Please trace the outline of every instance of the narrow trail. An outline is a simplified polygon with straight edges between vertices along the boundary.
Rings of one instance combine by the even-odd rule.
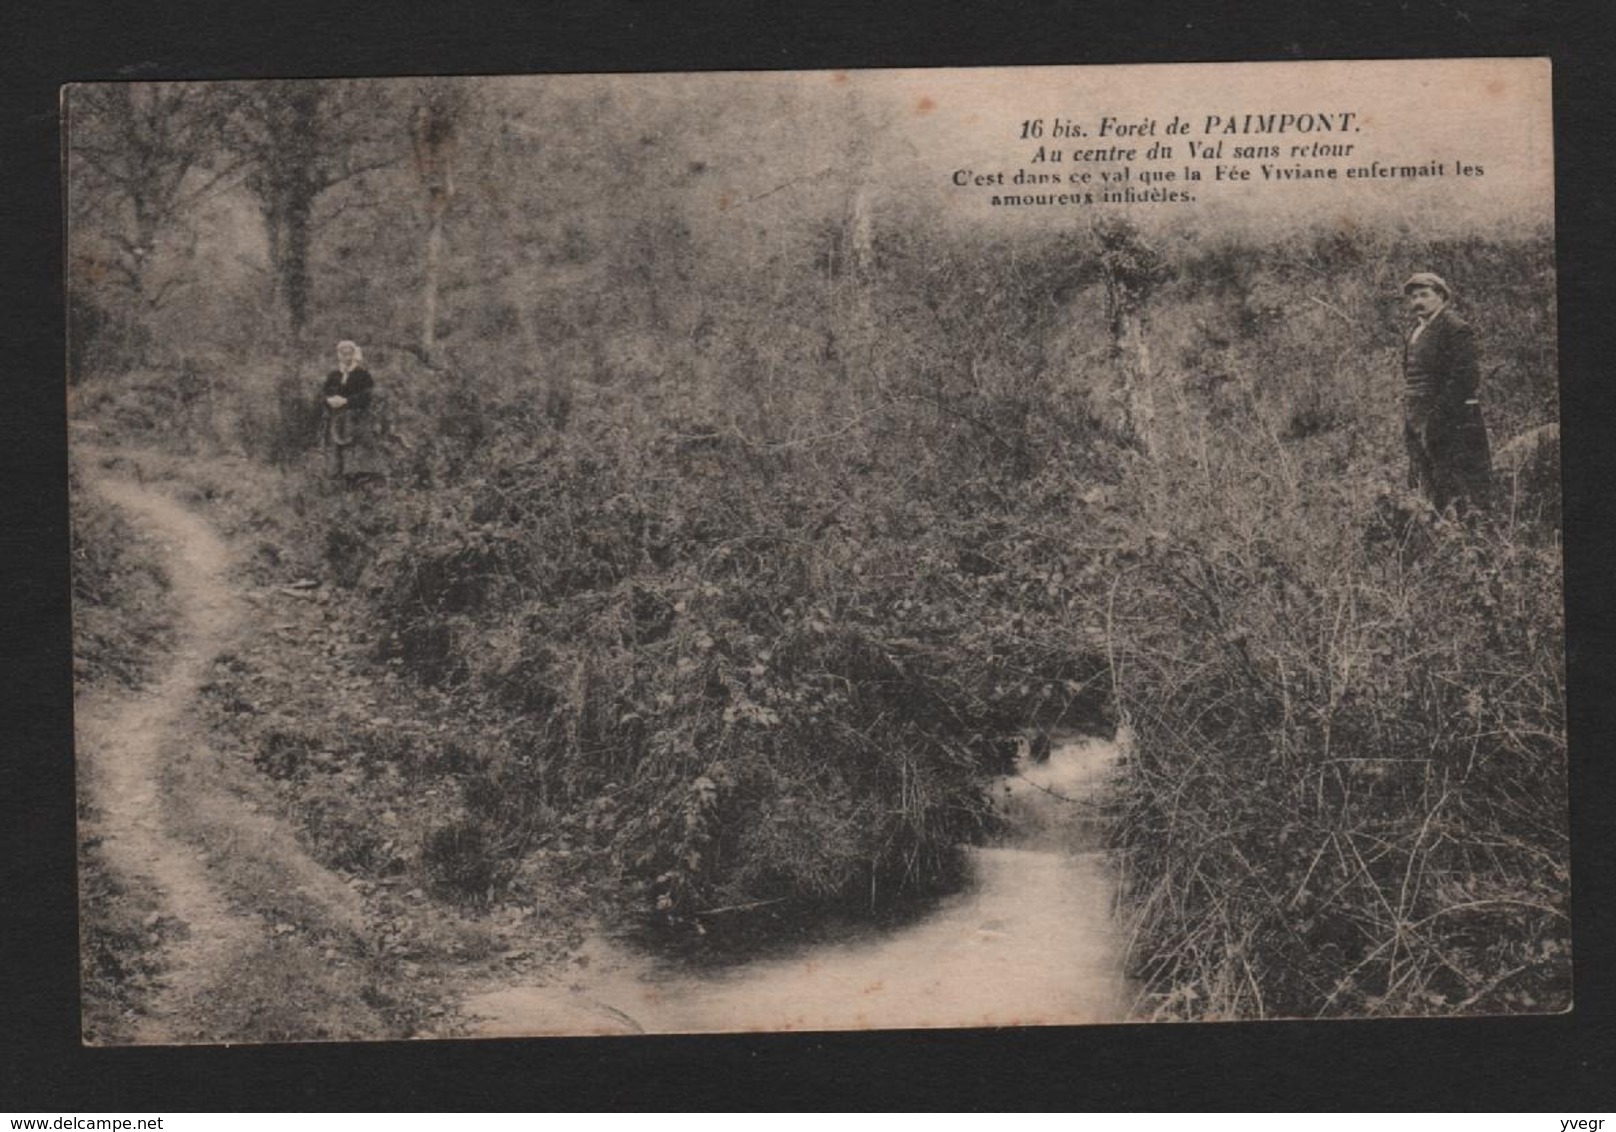
[[[163,1041],[174,1037],[170,1023],[185,1016],[189,999],[215,983],[231,958],[252,943],[253,926],[235,914],[209,880],[195,850],[175,837],[163,821],[160,777],[177,744],[196,741],[183,719],[215,657],[239,629],[244,612],[224,581],[230,553],[204,522],[171,498],[128,481],[102,477],[91,480],[91,487],[123,511],[138,530],[148,533],[159,546],[177,611],[176,648],[160,678],[143,690],[87,697],[76,712],[76,739],[102,819],[105,852],[113,869],[153,882],[169,915],[184,926],[184,937],[169,949],[167,986],[138,1037],[140,1041]]]
[[[463,980],[547,966],[564,956],[576,931],[570,922],[512,907],[476,918],[428,899],[413,863],[415,828],[452,809],[453,783],[411,780],[400,756],[408,741],[435,742],[445,722],[418,714],[419,700],[364,664],[369,645],[327,593],[284,587],[254,571],[265,541],[262,510],[280,502],[251,481],[255,469],[224,464],[180,468],[165,454],[86,444],[79,450],[82,487],[121,513],[148,558],[168,577],[168,647],[147,659],[148,681],[133,690],[109,682],[85,689],[75,699],[76,742],[87,870],[108,873],[102,904],[85,907],[85,924],[106,956],[85,986],[86,1040],[93,1044],[171,1044],[385,1039],[453,1036],[462,1030],[453,1006]],[[243,495],[220,494],[217,509],[185,504],[185,491],[213,500],[211,484],[233,478]],[[283,765],[272,759],[283,747],[303,762]]]
[[[119,874],[151,884],[165,919],[161,987],[132,1036],[138,1044],[208,1040],[202,1022],[230,1003],[240,970],[275,945],[256,910],[233,905],[226,884],[209,866],[253,858],[272,861],[277,875],[320,908],[324,920],[350,933],[361,930],[362,914],[351,892],[300,849],[291,830],[228,789],[223,756],[196,710],[201,689],[219,656],[255,631],[254,612],[228,579],[232,553],[205,520],[160,491],[104,471],[91,474],[86,485],[124,513],[134,528],[155,543],[175,607],[175,646],[143,689],[96,690],[81,697],[74,710],[77,747],[108,865]]]

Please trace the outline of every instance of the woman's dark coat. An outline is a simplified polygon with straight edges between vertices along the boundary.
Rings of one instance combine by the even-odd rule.
[[[377,474],[380,470],[376,429],[373,419],[374,379],[367,369],[356,367],[345,374],[340,370],[333,370],[326,376],[321,393],[323,413],[321,437],[329,468],[334,474],[347,475]],[[325,405],[324,399],[333,396],[343,396],[347,403],[342,409],[334,410]]]

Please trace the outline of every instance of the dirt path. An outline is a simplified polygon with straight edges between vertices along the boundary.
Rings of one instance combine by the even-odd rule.
[[[301,850],[291,830],[251,798],[251,782],[230,761],[198,714],[198,696],[220,656],[261,630],[256,612],[236,591],[229,577],[231,551],[202,518],[159,490],[104,472],[91,475],[86,485],[122,511],[136,531],[157,547],[175,610],[175,646],[144,689],[90,692],[76,706],[76,740],[105,860],[116,873],[154,889],[159,902],[163,978],[132,1036],[140,1044],[230,1039],[230,1029],[264,1010],[266,972],[292,972],[282,989],[267,996],[325,998],[307,977],[313,948],[364,937],[364,917],[355,894]],[[298,926],[317,924],[321,938],[285,938],[294,928],[263,911],[293,901],[303,910]],[[310,1036],[362,1036],[376,1028],[363,1005],[346,1011],[338,1033]]]
[[[124,512],[137,529],[149,535],[160,548],[178,615],[177,647],[160,679],[141,691],[89,698],[78,707],[76,737],[102,819],[105,852],[112,867],[125,875],[150,880],[159,892],[167,915],[183,927],[167,956],[167,984],[138,1040],[169,1041],[190,1000],[215,983],[232,956],[251,945],[253,925],[233,913],[211,883],[194,850],[172,834],[163,821],[160,780],[165,761],[173,757],[176,745],[194,740],[183,720],[213,659],[238,630],[244,613],[223,579],[230,553],[203,521],[170,498],[128,481],[99,477],[91,486]]]

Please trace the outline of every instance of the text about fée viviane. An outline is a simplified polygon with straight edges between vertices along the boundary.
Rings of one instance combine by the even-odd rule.
[[[1422,155],[1417,159],[1368,155],[1364,136],[1371,123],[1355,110],[1262,111],[1157,117],[1055,115],[1023,119],[1013,124],[1013,141],[1023,146],[1019,162],[992,168],[955,167],[947,174],[954,189],[979,195],[982,203],[994,208],[1040,206],[1164,205],[1193,203],[1227,189],[1265,185],[1294,187],[1384,184],[1391,181],[1484,177],[1481,162],[1447,155]]]

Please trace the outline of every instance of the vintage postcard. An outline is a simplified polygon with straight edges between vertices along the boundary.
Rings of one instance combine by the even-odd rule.
[[[1572,1007],[1550,64],[1541,58],[1048,68],[89,84],[64,90],[83,1038],[102,1045],[1532,1014]]]

